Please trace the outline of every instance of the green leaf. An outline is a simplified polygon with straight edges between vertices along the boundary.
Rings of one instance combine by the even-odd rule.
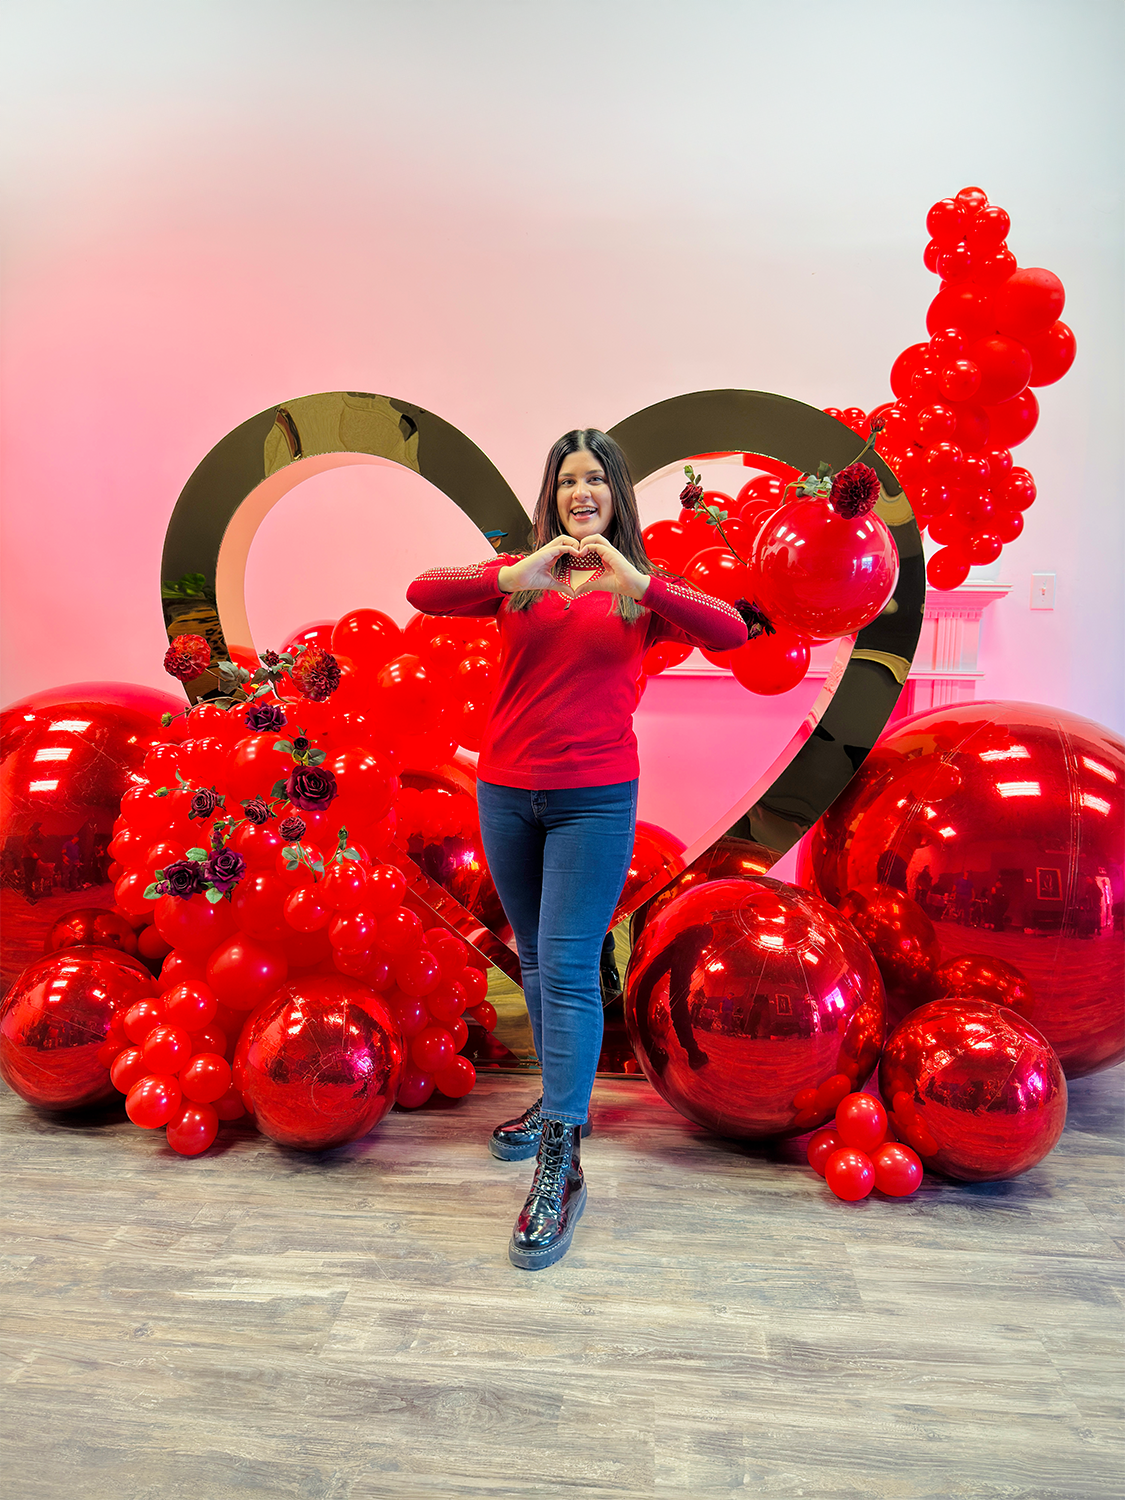
[[[295,663],[295,657],[290,653],[286,652],[279,655],[279,662],[290,666]]]
[[[186,858],[193,862],[206,862],[208,856],[208,852],[205,848],[195,847],[186,852]]]
[[[287,782],[287,778],[282,777],[278,780],[271,789],[271,798],[276,799],[284,799]]]
[[[286,869],[291,872],[297,870],[301,863],[300,859],[293,855],[289,849],[283,851]]]
[[[349,860],[359,861],[361,857],[357,850],[350,847],[342,849],[342,857]]]
[[[310,749],[306,757],[307,764],[314,766],[321,764],[326,758],[326,751],[319,749]]]
[[[293,745],[291,741],[282,739],[275,742],[272,748],[277,751],[284,753],[293,754]]]
[[[251,677],[249,669],[241,668],[237,668],[237,675],[240,683],[244,683],[249,681]]]
[[[232,676],[237,678],[239,670],[234,663],[228,660],[225,660],[218,663],[218,671],[223,676],[231,677]]]
[[[222,892],[213,887],[208,887],[205,894],[208,902],[212,904],[216,904],[224,898]]]
[[[177,767],[176,774],[177,780],[180,786],[186,786],[190,785]]]
[[[165,873],[164,869],[156,869],[154,872],[154,880],[159,881],[164,879]]]
[[[318,873],[324,873],[324,864],[322,859],[319,857],[311,861],[307,861],[309,868]]]
[[[161,894],[157,889],[157,884],[155,881],[144,890],[143,899],[155,901]],[[156,874],[162,877],[163,873],[158,871]]]

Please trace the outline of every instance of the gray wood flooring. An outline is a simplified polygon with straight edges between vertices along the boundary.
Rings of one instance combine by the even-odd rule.
[[[1018,1181],[969,1187],[929,1179],[912,1201],[836,1202],[793,1144],[746,1149],[710,1138],[669,1111],[643,1080],[598,1081],[594,1135],[584,1147],[590,1202],[568,1257],[544,1273],[522,1274],[507,1263],[507,1241],[532,1165],[496,1163],[483,1148],[491,1124],[523,1108],[536,1080],[491,1074],[459,1106],[391,1116],[366,1142],[315,1157],[286,1151],[237,1126],[220,1151],[185,1161],[116,1112],[86,1122],[40,1116],[3,1089],[5,1500],[208,1500],[253,1497],[335,1500],[461,1496],[704,1497],[1105,1497],[1125,1494],[1121,1447],[1123,1219],[1121,1213],[1122,1069],[1073,1084],[1070,1122],[1056,1153]]]

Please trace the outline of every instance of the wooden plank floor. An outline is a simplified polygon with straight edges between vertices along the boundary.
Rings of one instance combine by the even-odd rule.
[[[5,1159],[4,1495],[11,1500],[356,1500],[447,1496],[704,1497],[1109,1497],[1124,1493],[1121,1445],[1123,1223],[1121,1213],[1122,1069],[1075,1083],[1069,1125],[1057,1152],[1021,1180],[969,1188],[929,1179],[915,1200],[844,1205],[832,1199],[793,1144],[745,1149],[713,1139],[675,1116],[641,1080],[598,1081],[594,1133],[584,1152],[591,1200],[568,1257],[542,1274],[510,1267],[506,1241],[532,1167],[497,1163],[483,1149],[490,1125],[522,1107],[534,1079],[489,1075],[459,1107],[393,1115],[368,1141],[318,1157],[285,1151],[242,1128],[222,1151],[185,1161],[117,1114],[84,1124],[39,1116],[4,1090],[0,1101]]]

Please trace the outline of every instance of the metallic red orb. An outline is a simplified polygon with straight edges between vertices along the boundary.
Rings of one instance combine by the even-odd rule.
[[[43,944],[46,953],[77,946],[102,946],[115,949],[129,955],[137,955],[138,939],[131,923],[124,917],[104,908],[84,907],[67,913],[53,924]]]
[[[0,963],[0,989],[5,988],[26,965],[43,953],[47,933],[69,908],[113,905],[108,849],[123,794],[142,779],[142,764],[150,748],[166,736],[159,723],[162,712],[180,712],[187,706],[185,697],[127,683],[79,683],[35,693],[6,707],[0,715],[0,838],[4,877],[0,893],[0,915],[4,931],[3,959]]]
[[[1121,1003],[1125,967],[1122,903],[1125,896],[1125,746],[1110,730],[1062,710],[1024,703],[984,702],[937,709],[900,722],[880,742],[807,838],[804,852],[813,888],[836,905],[854,888],[878,882],[908,894],[933,920],[944,966],[964,956],[1002,960],[1034,994],[1034,1022],[1056,1051],[1070,1078],[1110,1066],[1125,1057],[1125,1015]]]
[[[885,1006],[882,983],[870,951],[851,925],[818,898],[765,877],[709,882],[686,890],[647,923],[631,954],[626,984],[625,1011],[630,1040],[640,1064],[658,1092],[681,1114],[718,1134],[739,1139],[802,1133],[832,1117],[841,1099],[861,1085],[875,1065],[884,1034]]]
[[[706,882],[727,879],[751,879],[767,874],[777,858],[776,854],[756,842],[727,835],[722,837],[702,853],[685,869],[674,875],[664,887],[633,911],[630,927],[630,942],[635,943],[645,925],[673,900],[689,888]]]
[[[379,995],[358,981],[340,976],[310,975],[286,983],[253,1014],[243,1030],[233,1061],[234,1082],[261,1133],[282,1145],[321,1151],[365,1136],[393,1105],[403,1071],[403,1048],[399,1029]]]
[[[889,1037],[879,1067],[879,1087],[898,1137],[916,1151],[924,1165],[966,1182],[1010,1178],[1028,1170],[1049,1153],[1057,1142],[1066,1120],[1067,1086],[1059,1060],[1041,1033],[1015,1013],[980,1001],[951,998],[930,1002],[913,1012]]]
[[[870,946],[883,979],[888,1005],[888,1026],[894,1026],[917,1006],[935,997],[935,970],[940,959],[940,947],[931,921],[918,904],[903,893],[887,885],[873,884],[850,889],[838,906],[839,911],[850,920]]]
[[[940,966],[935,973],[936,998],[953,997],[981,999],[1012,1010],[1027,1020],[1034,1020],[1034,994],[1030,985],[1018,970],[1000,958],[982,954],[965,954]]]
[[[137,959],[104,947],[75,947],[42,957],[25,969],[0,1003],[0,1076],[27,1102],[46,1109],[68,1110],[113,1099],[116,1091],[108,1073],[111,1060],[103,1052],[113,1019],[124,1014],[138,1000],[154,993],[153,979]]]
[[[899,559],[895,543],[886,525],[874,512],[849,520],[839,517],[823,499],[807,498],[793,501],[773,513],[757,534],[750,557],[757,599],[771,620],[808,637],[827,639],[849,634],[872,622],[891,598],[898,578]]]
[[[633,851],[621,894],[610,923],[610,928],[627,916],[650,896],[656,893],[673,877],[683,870],[683,852],[686,846],[677,836],[654,824],[638,821],[636,825]]]

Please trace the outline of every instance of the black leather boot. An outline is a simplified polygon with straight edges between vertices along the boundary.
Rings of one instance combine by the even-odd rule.
[[[576,1224],[585,1207],[586,1187],[580,1163],[581,1127],[554,1120],[544,1120],[535,1174],[531,1190],[515,1226],[509,1248],[510,1262],[523,1269],[536,1270],[555,1263],[566,1253]]]
[[[542,1101],[541,1095],[523,1114],[500,1124],[493,1131],[488,1143],[490,1153],[498,1159],[508,1161],[529,1159],[538,1153],[542,1123],[541,1109]],[[588,1120],[581,1128],[582,1137],[590,1136],[592,1127]]]

